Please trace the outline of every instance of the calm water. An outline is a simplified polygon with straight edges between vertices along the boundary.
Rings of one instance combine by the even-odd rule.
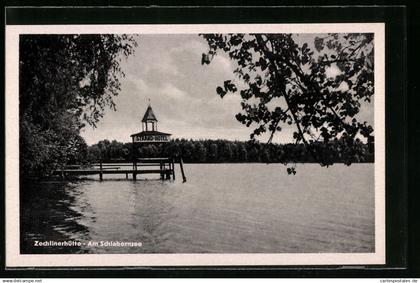
[[[188,182],[183,184],[178,171],[177,181],[141,180],[125,180],[125,176],[109,178],[101,182],[93,178],[69,183],[59,182],[46,182],[32,185],[31,192],[23,194],[21,202],[21,253],[241,253],[268,252],[272,253],[295,252],[374,252],[374,164],[355,164],[349,167],[338,164],[326,169],[312,163],[297,166],[297,175],[289,176],[282,164],[185,164]],[[34,247],[34,240],[68,241],[109,241],[142,242],[142,247]]]

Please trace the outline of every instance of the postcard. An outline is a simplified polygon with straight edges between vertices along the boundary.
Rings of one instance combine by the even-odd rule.
[[[385,264],[385,44],[383,23],[351,23],[341,24],[73,25],[6,25],[6,267],[198,266],[362,265]]]

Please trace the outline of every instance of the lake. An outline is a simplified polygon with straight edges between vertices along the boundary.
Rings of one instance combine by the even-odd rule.
[[[283,164],[184,164],[188,182],[183,183],[178,171],[176,181],[144,180],[126,180],[124,175],[105,175],[102,182],[95,177],[74,181],[51,181],[28,184],[21,195],[21,253],[250,253],[374,252],[374,164],[354,164],[349,167],[340,163],[328,168],[313,164],[297,164],[297,175],[288,175]],[[85,243],[80,247],[76,246],[62,247],[34,246],[34,241],[79,241]],[[142,242],[141,246],[134,247],[108,246],[88,246],[89,241]]]

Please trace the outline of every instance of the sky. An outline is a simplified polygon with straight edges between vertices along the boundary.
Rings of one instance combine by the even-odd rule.
[[[172,134],[172,138],[248,140],[252,129],[245,126],[236,120],[235,115],[241,111],[240,103],[241,99],[239,95],[227,95],[222,99],[216,93],[216,87],[222,85],[224,81],[229,79],[236,80],[233,71],[235,67],[232,61],[224,54],[220,52],[209,65],[201,65],[201,54],[207,52],[208,48],[205,40],[197,35],[167,35],[141,35],[136,38],[138,45],[133,55],[126,59],[122,59],[121,67],[126,76],[120,79],[121,85],[121,91],[114,99],[116,111],[107,108],[102,119],[95,128],[88,126],[82,130],[82,135],[89,145],[105,139],[126,142],[132,141],[130,135],[142,131],[141,120],[148,105],[149,101],[158,120],[158,130],[164,132]],[[274,136],[273,142],[282,143],[291,142],[294,127],[286,127]],[[373,123],[373,104],[367,104],[362,107],[359,117],[369,122]],[[313,42],[314,35],[300,35],[294,37],[299,44],[306,42]],[[267,141],[269,136],[262,136],[260,141]],[[328,71],[333,75],[338,71],[332,69]],[[313,44],[309,44],[309,48],[313,48]]]

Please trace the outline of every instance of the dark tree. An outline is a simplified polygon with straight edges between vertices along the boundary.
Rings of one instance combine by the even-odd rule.
[[[21,35],[20,42],[19,98],[20,102],[20,157],[22,170],[32,175],[42,175],[47,174],[53,169],[69,161],[80,139],[79,132],[86,123],[94,126],[102,116],[106,106],[115,109],[113,97],[118,94],[120,87],[119,78],[124,75],[120,67],[120,61],[132,53],[136,44],[133,38],[125,35]]]
[[[209,64],[218,51],[227,53],[237,66],[235,74],[246,86],[241,88],[230,80],[225,81],[222,86],[217,87],[216,91],[222,98],[228,93],[239,93],[242,99],[242,112],[236,115],[237,120],[248,127],[255,126],[250,136],[251,140],[265,132],[270,133],[269,144],[276,132],[280,132],[285,125],[295,125],[294,139],[297,144],[303,144],[314,160],[324,166],[332,165],[335,159],[331,157],[333,146],[343,158],[344,163],[350,165],[354,159],[362,159],[364,155],[356,141],[361,136],[373,144],[373,128],[364,121],[358,121],[357,116],[362,102],[369,102],[374,92],[374,57],[373,34],[327,34],[314,40],[315,50],[311,50],[306,42],[299,47],[292,34],[202,34],[209,46],[209,52],[202,57],[202,64]],[[327,76],[327,72],[332,68],[339,69],[337,76]],[[330,143],[340,141],[345,146],[335,147]],[[289,161],[292,156],[282,158]],[[285,155],[293,153],[285,151]]]
[[[209,147],[208,154],[208,160],[212,162],[217,162],[218,158],[218,147],[216,143],[211,143]]]
[[[246,148],[244,144],[240,144],[238,148],[238,158],[240,161],[247,162],[248,160],[248,156]]]
[[[196,162],[205,162],[206,160],[207,151],[202,142],[200,141],[198,141],[195,147],[194,160]]]

